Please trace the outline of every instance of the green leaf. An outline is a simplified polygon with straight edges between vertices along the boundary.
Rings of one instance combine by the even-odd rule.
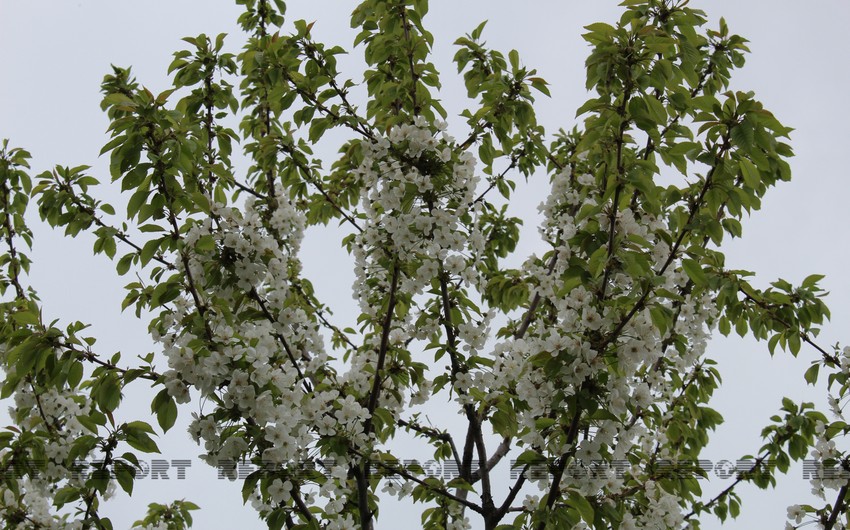
[[[768,346],[770,354],[774,356],[776,346],[782,338],[782,335],[779,333],[775,333],[768,341]]]
[[[270,513],[266,520],[269,530],[281,530],[286,522],[287,518],[287,512],[281,508],[277,508]]]
[[[178,413],[177,405],[174,399],[169,396],[168,400],[156,411],[157,419],[160,426],[165,433],[175,424]]]
[[[522,466],[529,464],[534,464],[542,461],[543,457],[536,451],[532,450],[526,450],[517,457],[515,464],[515,468],[522,468]]]
[[[125,441],[133,448],[146,453],[159,453],[160,451],[156,443],[145,430],[131,427],[128,425],[124,427],[125,437]],[[142,423],[140,422],[132,422],[135,423]]]
[[[730,132],[730,136],[734,144],[736,145],[746,152],[752,151],[754,144],[755,136],[755,132],[750,121],[745,119],[732,128]]]
[[[761,180],[759,172],[755,165],[750,160],[743,158],[739,161],[739,165],[745,184],[751,188],[757,189]]]
[[[75,418],[79,423],[85,427],[94,434],[98,434],[98,423],[90,416],[84,415],[80,415]]]
[[[788,338],[788,345],[790,350],[792,354],[796,357],[800,350],[801,346],[801,339],[799,334],[794,332],[790,332]]]
[[[39,326],[39,321],[38,316],[28,311],[18,311],[11,315],[12,319],[19,325],[24,325]]]
[[[718,325],[718,329],[724,336],[728,336],[731,331],[731,324],[729,320],[726,316],[722,316],[719,320]]]
[[[825,275],[817,274],[813,274],[808,276],[803,280],[802,285],[803,288],[809,288],[813,287],[820,281],[825,277]]]
[[[513,49],[509,51],[509,61],[511,65],[513,71],[517,71],[519,68],[519,55],[517,50]]]
[[[703,286],[707,284],[708,280],[706,275],[699,263],[695,260],[691,259],[682,259],[682,267],[690,279],[698,286]]]
[[[595,277],[601,274],[607,261],[608,249],[606,246],[600,246],[590,257],[588,261],[588,272]]]
[[[119,484],[124,491],[130,495],[132,494],[135,476],[135,469],[132,467],[121,462],[116,462],[114,469],[115,476]]]
[[[210,206],[210,201],[203,193],[199,192],[193,192],[191,195],[193,201],[200,211],[208,215],[209,215],[211,211]]]
[[[80,489],[72,486],[65,486],[54,494],[53,503],[57,508],[60,508],[66,504],[74,501],[80,498]]]
[[[114,149],[123,143],[126,139],[126,137],[122,135],[119,135],[109,141],[101,150],[99,154],[102,155]]]
[[[199,238],[195,246],[196,251],[204,253],[212,252],[216,249],[216,245],[215,240],[212,235],[205,235]]]
[[[847,430],[848,425],[842,421],[837,421],[828,425],[825,432],[827,439],[831,439],[838,435],[839,433],[844,434]]]
[[[808,384],[815,385],[817,381],[818,377],[820,364],[816,361],[805,373],[804,377]]]
[[[614,27],[606,23],[598,22],[583,27],[592,33],[596,33],[602,35],[608,35],[612,34],[616,31]]]
[[[160,246],[161,240],[159,239],[155,239],[147,242],[141,250],[140,255],[141,265],[144,266],[151,260],[158,251]]]
[[[96,398],[100,409],[106,412],[111,412],[117,408],[121,400],[121,388],[117,380],[114,376],[106,376],[97,387]]]
[[[592,111],[604,106],[605,104],[601,99],[593,98],[588,100],[578,108],[576,112],[575,117],[577,117],[587,112]]]
[[[593,507],[585,497],[577,492],[571,491],[569,495],[569,504],[577,510],[584,521],[589,525],[593,526],[594,522],[594,516],[595,516]]]
[[[119,260],[116,266],[116,270],[118,274],[122,276],[126,274],[129,270],[131,266],[134,255],[133,253],[124,256]]]
[[[541,431],[550,427],[557,423],[556,419],[545,417],[535,419],[535,426],[536,430]]]
[[[83,364],[78,361],[73,361],[68,370],[67,380],[68,384],[71,388],[75,388],[81,380],[83,375]]]
[[[649,94],[643,97],[647,105],[650,116],[655,123],[662,125],[667,122],[667,112],[663,105],[655,96]]]
[[[257,484],[263,473],[260,471],[254,471],[245,478],[243,483],[242,490],[243,503],[246,503],[251,496],[254,492]]]
[[[145,189],[139,189],[133,194],[128,202],[127,209],[127,215],[128,219],[133,219],[139,211],[143,204],[145,204],[150,194],[150,191]]]
[[[736,322],[735,331],[739,336],[743,337],[747,334],[748,330],[748,324],[746,318],[741,317]]]
[[[546,95],[547,96],[551,97],[551,94],[547,86],[549,84],[545,80],[539,77],[531,77],[527,80],[531,82],[533,88]]]
[[[660,305],[656,305],[650,308],[650,316],[653,324],[659,331],[662,336],[665,334],[669,326],[670,316],[668,313],[668,309]]]
[[[113,237],[110,235],[102,239],[103,243],[102,248],[104,252],[110,259],[114,258],[115,254],[117,250],[115,241]]]

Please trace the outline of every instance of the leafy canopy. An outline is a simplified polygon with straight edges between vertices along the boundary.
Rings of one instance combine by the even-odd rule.
[[[535,98],[549,95],[547,82],[516,53],[488,48],[482,24],[457,41],[454,62],[465,84],[470,107],[450,118],[440,102],[440,73],[430,59],[434,38],[426,26],[427,0],[364,0],[353,11],[354,46],[368,65],[361,77],[349,78],[336,67],[344,48],[315,41],[305,20],[287,24],[282,0],[239,0],[244,45],[236,52],[224,35],[187,37],[168,69],[173,87],[156,95],[137,82],[128,68],[114,67],[102,82],[102,108],[109,118],[110,182],[127,194],[119,210],[97,198],[99,181],[86,167],[56,167],[31,177],[28,152],[4,143],[0,155],[0,294],[0,357],[5,375],[0,397],[14,401],[12,425],[0,432],[0,517],[8,528],[113,528],[98,511],[116,485],[132,495],[141,455],[158,452],[155,427],[144,421],[117,421],[128,385],[154,384],[151,412],[163,433],[173,427],[188,401],[201,403],[189,429],[208,463],[229,474],[241,460],[257,467],[242,483],[242,494],[270,528],[373,528],[390,496],[420,503],[423,529],[463,529],[475,521],[487,528],[700,528],[700,516],[710,511],[722,520],[741,512],[736,486],[747,481],[764,488],[813,449],[822,473],[813,480],[815,491],[838,490],[834,503],[789,507],[790,527],[816,521],[829,530],[846,522],[846,477],[828,472],[848,463],[833,441],[850,429],[807,404],[785,399],[744,469],[718,497],[703,499],[698,470],[670,464],[697,460],[722,417],[707,405],[721,376],[704,349],[712,329],[753,336],[796,355],[806,343],[820,354],[804,377],[811,385],[826,373],[836,414],[847,391],[849,350],[816,345],[817,328],[830,316],[815,274],[796,286],[780,279],[763,291],[750,284],[751,273],[727,268],[722,249],[725,238],[742,236],[742,216],[757,211],[767,190],[790,178],[788,129],[749,92],[728,91],[730,75],[744,64],[746,40],[721,25],[710,30],[704,13],[679,0],[625,0],[619,22],[587,25],[587,87],[593,96],[578,109],[576,127],[549,135],[535,116]],[[85,232],[95,236],[94,252],[114,260],[117,274],[130,277],[123,306],[145,320],[159,351],[130,360],[98,350],[84,323],[45,322],[36,289],[27,283],[33,234],[24,221],[28,206],[71,238]],[[339,224],[353,266],[359,314],[350,323],[334,313],[335,300],[320,300],[299,258],[302,241],[330,223]],[[524,179],[550,179],[552,192],[542,201],[541,252],[516,259],[522,221],[506,208]],[[153,504],[135,527],[171,530],[190,527],[196,504]],[[426,443],[446,472],[431,474],[401,452],[412,437]],[[463,423],[429,421],[426,411],[458,411]],[[337,145],[333,161],[315,158],[314,145]]]

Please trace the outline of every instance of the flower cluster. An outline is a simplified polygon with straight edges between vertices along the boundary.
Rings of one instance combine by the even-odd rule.
[[[14,466],[19,471],[26,471],[18,478],[12,479],[16,484],[14,491],[4,485],[0,490],[0,512],[6,521],[20,520],[19,529],[29,528],[33,525],[52,530],[76,530],[82,527],[82,523],[69,518],[67,514],[59,515],[52,504],[54,496],[61,486],[72,487],[82,487],[84,482],[80,474],[74,472],[74,459],[87,458],[92,449],[81,454],[80,448],[75,446],[75,442],[91,432],[80,423],[79,418],[90,414],[94,408],[91,400],[77,389],[72,389],[66,385],[41,388],[30,381],[20,380],[14,390],[14,407],[10,407],[9,414],[15,423],[26,432],[39,433],[31,438],[26,449],[14,453],[5,451],[0,454],[8,466]],[[15,380],[15,365],[6,364],[5,352],[3,352],[4,370],[9,380]],[[111,487],[103,497],[108,498]],[[58,348],[54,353],[58,355],[62,353]]]
[[[189,429],[193,439],[207,450],[205,457],[212,465],[248,458],[283,471],[282,478],[269,478],[269,487],[257,491],[252,504],[263,514],[290,502],[294,485],[285,475],[287,467],[307,460],[320,437],[343,435],[355,438],[362,435],[362,407],[332,387],[319,390],[314,386],[335,375],[329,369],[322,336],[306,309],[291,302],[298,299],[291,282],[291,272],[299,266],[296,257],[305,225],[303,217],[281,191],[272,206],[249,199],[242,210],[215,204],[210,219],[192,226],[185,239],[188,271],[197,290],[176,299],[155,324],[154,335],[162,343],[170,368],[164,375],[167,391],[178,403],[190,399],[189,387],[199,389],[202,398],[215,404],[215,410],[196,415]],[[345,495],[346,476],[327,481],[320,495],[332,499]],[[225,428],[221,421],[226,417],[244,418],[246,422]],[[253,312],[255,319],[228,312],[241,307],[243,312]],[[189,324],[201,320],[202,327]]]
[[[671,256],[670,231],[658,217],[625,207],[613,214],[598,190],[596,180],[589,174],[574,176],[569,168],[554,175],[551,194],[539,208],[545,217],[540,232],[553,246],[550,259],[530,258],[523,267],[532,284],[531,295],[554,309],[534,315],[524,336],[503,341],[495,346],[490,395],[512,395],[523,445],[554,456],[572,452],[578,461],[597,461],[624,457],[636,449],[655,458],[674,458],[665,430],[676,412],[678,397],[666,371],[675,371],[685,378],[697,375],[712,325],[717,315],[708,290],[694,291],[676,256]],[[560,483],[561,490],[574,489],[588,495],[618,496],[637,480],[643,482],[644,498],[638,518],[623,520],[626,527],[677,527],[681,522],[677,498],[654,486],[637,467],[621,478],[605,473],[565,475]],[[539,429],[539,418],[568,418],[565,408],[572,396],[591,387],[600,407],[621,419],[595,420],[582,440],[568,443],[565,437]],[[659,275],[659,288],[681,296],[652,297],[652,303],[630,314],[622,310],[636,303],[635,293],[644,288],[646,273]],[[576,264],[598,269],[597,290],[591,290],[587,281],[576,283]],[[629,251],[648,256],[646,268],[629,267]],[[658,315],[673,315],[671,328],[663,334],[654,318]],[[550,477],[529,475],[542,489],[550,486]],[[648,415],[643,411],[657,404],[660,416]],[[616,234],[616,240],[608,241],[609,234]]]
[[[356,172],[361,189],[361,207],[368,219],[362,231],[356,235],[352,249],[355,260],[356,277],[354,294],[364,315],[370,317],[375,332],[367,336],[365,346],[354,358],[344,381],[363,394],[370,389],[373,369],[379,359],[387,299],[401,300],[409,309],[402,313],[396,311],[387,334],[390,348],[404,348],[412,339],[429,340],[438,335],[444,320],[443,305],[439,296],[430,298],[423,294],[437,284],[444,284],[453,291],[463,289],[462,285],[482,286],[482,280],[475,266],[475,256],[483,251],[484,239],[474,220],[477,211],[474,205],[478,178],[474,173],[475,157],[452,148],[454,140],[442,131],[446,124],[431,125],[420,116],[413,123],[394,127],[387,136],[365,145],[363,160]],[[483,314],[478,320],[460,323],[457,328],[458,348],[472,354],[484,347],[493,314]],[[379,407],[396,414],[405,402],[395,386],[391,392],[380,392]],[[430,382],[418,377],[417,384],[410,397],[413,402],[424,402],[430,390]],[[461,392],[464,384],[462,377],[455,384]]]

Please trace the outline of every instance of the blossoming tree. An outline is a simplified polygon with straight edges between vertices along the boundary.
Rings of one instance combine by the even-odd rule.
[[[142,382],[159,387],[150,407],[162,432],[174,426],[182,405],[196,398],[206,403],[189,428],[210,465],[249,460],[257,466],[241,490],[270,528],[376,528],[381,506],[395,496],[422,504],[422,528],[672,528],[697,528],[706,512],[723,519],[740,513],[739,483],[770,487],[793,460],[816,456],[822,473],[813,482],[824,503],[789,507],[789,527],[815,521],[828,530],[847,524],[847,477],[830,471],[848,463],[833,441],[850,429],[807,404],[785,399],[745,469],[717,497],[702,498],[698,469],[689,475],[662,464],[697,459],[722,417],[706,405],[721,377],[704,350],[712,329],[751,335],[796,355],[805,345],[821,356],[804,375],[809,384],[828,376],[834,405],[846,396],[850,351],[816,344],[817,328],[829,314],[814,274],[796,287],[780,279],[764,291],[750,285],[747,272],[725,267],[723,239],[742,235],[741,215],[758,209],[767,189],[790,178],[788,130],[749,93],[727,91],[731,72],[744,63],[745,40],[721,26],[707,30],[705,14],[680,0],[625,0],[619,23],[588,25],[587,86],[594,94],[579,110],[581,126],[549,136],[535,120],[534,98],[548,94],[547,84],[512,51],[506,55],[484,45],[483,24],[456,42],[455,64],[464,79],[471,106],[452,124],[434,93],[441,87],[437,67],[429,61],[433,38],[424,25],[427,0],[364,0],[352,13],[356,47],[365,57],[366,100],[356,100],[355,82],[336,70],[341,47],[316,42],[304,20],[285,31],[282,0],[237,0],[247,39],[239,54],[227,52],[224,36],[185,38],[189,48],[174,54],[173,89],[155,95],[137,83],[128,69],[114,67],[102,85],[111,138],[107,145],[112,181],[128,194],[124,220],[94,194],[98,180],[84,167],[57,167],[31,178],[27,151],[3,143],[0,152],[0,257],[2,398],[14,401],[13,425],[0,431],[0,515],[6,528],[112,529],[98,509],[116,486],[132,494],[140,454],[159,451],[146,421],[115,421],[125,388]],[[71,237],[86,230],[96,236],[94,251],[116,261],[117,274],[135,273],[123,303],[144,318],[161,351],[135,364],[98,352],[83,323],[44,322],[36,290],[26,281],[32,233],[24,221],[28,206]],[[339,222],[356,275],[357,322],[338,323],[333,300],[319,300],[298,259],[306,227]],[[506,206],[522,177],[548,175],[552,191],[542,201],[541,251],[512,269],[522,220],[509,215]],[[432,446],[435,460],[456,466],[452,477],[435,477],[398,455],[399,440],[412,436]],[[170,530],[191,526],[191,501],[152,505],[137,527]],[[419,413],[429,401],[459,412],[464,426],[431,424]],[[338,159],[314,160],[311,145],[341,138]],[[499,486],[494,474],[514,462],[513,482]],[[232,154],[239,143],[249,164]],[[80,461],[96,462],[84,474]]]

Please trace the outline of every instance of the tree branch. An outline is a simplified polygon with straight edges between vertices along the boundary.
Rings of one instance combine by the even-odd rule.
[[[836,522],[839,515],[840,514],[845,511],[845,500],[848,490],[848,485],[844,484],[840,489],[837,497],[832,507],[831,513],[824,526],[824,530],[832,530]]]
[[[389,350],[389,337],[396,301],[396,295],[400,273],[399,263],[393,260],[391,282],[387,310],[382,325],[381,337],[373,383],[369,396],[367,409],[369,416],[365,419],[364,432],[367,437],[373,432],[373,418],[378,402],[382,380],[381,376],[386,358]],[[361,469],[355,470],[358,489],[358,501],[361,530],[368,530],[372,528],[372,514],[368,505],[368,491],[370,460],[365,458]]]
[[[11,214],[9,211],[9,197],[10,191],[5,182],[3,182],[0,191],[2,191],[2,210],[5,232],[4,236],[9,250],[10,263],[9,267],[10,271],[10,279],[15,289],[18,300],[26,300],[27,298],[19,279],[20,269],[20,263],[14,243],[13,239],[15,232],[11,222]]]

